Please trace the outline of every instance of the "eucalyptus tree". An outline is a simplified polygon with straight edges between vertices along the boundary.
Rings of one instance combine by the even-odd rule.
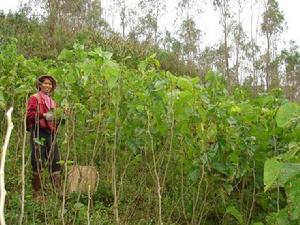
[[[177,5],[177,12],[178,16],[181,20],[180,25],[178,32],[179,38],[182,43],[182,58],[187,62],[187,66],[190,68],[189,75],[192,75],[192,68],[196,62],[199,56],[200,52],[200,44],[202,32],[199,28],[201,22],[199,17],[202,13],[201,8],[201,2],[194,0],[180,0]]]
[[[243,28],[241,17],[244,8],[245,0],[237,0],[237,13],[233,22],[232,30],[233,36],[233,41],[234,45],[235,57],[233,69],[234,71],[233,82],[239,84],[239,79],[243,79],[243,75],[241,69],[243,61],[245,58],[244,54],[247,49],[247,45],[246,40],[247,42],[247,36]]]
[[[85,21],[84,19],[90,6],[91,1],[73,0],[41,0],[40,2],[42,6],[41,7],[45,9],[48,15],[47,20],[49,28],[49,35],[53,37],[56,34],[57,30],[61,28],[66,31],[78,30],[82,26]]]
[[[261,51],[260,47],[256,42],[255,40],[251,38],[250,42],[246,43],[245,48],[246,48],[245,53],[245,58],[247,59],[245,63],[244,69],[246,74],[248,74],[247,78],[246,75],[243,80],[243,84],[247,79],[247,87],[251,88],[253,95],[256,95],[258,92],[258,86],[264,83],[265,82],[261,81],[263,76],[261,66],[261,61],[260,57]]]
[[[172,44],[174,40],[170,31],[165,31],[164,37],[162,41],[162,43],[163,49],[167,51],[171,51],[172,49]]]
[[[195,60],[198,52],[198,43],[200,39],[200,31],[201,30],[197,29],[195,21],[191,18],[186,18],[188,19],[183,20],[180,28],[179,35],[182,41],[183,55],[187,57],[185,58],[190,61],[191,61]]]
[[[61,15],[62,19],[66,22],[65,26],[71,26],[72,29],[79,30],[86,27],[92,27],[99,30],[101,26],[105,26],[107,25],[104,21],[102,17],[102,8],[101,1],[99,0],[93,0],[95,1],[89,0],[63,0],[65,1],[60,1],[62,2],[61,9],[62,13]]]
[[[119,17],[120,15],[120,22],[122,37],[125,38],[126,36],[126,34],[131,34],[128,36],[135,35],[135,30],[137,22],[137,10],[131,7],[130,7],[129,3],[125,0],[117,0],[118,7],[120,8]]]
[[[103,28],[107,28],[108,24],[103,20],[102,15],[102,11],[101,0],[34,0],[30,0],[28,6],[34,8],[36,8],[39,15],[42,20],[41,26],[45,26],[45,39],[48,47],[52,50],[60,51],[69,41],[75,38],[79,31],[86,29],[99,31]]]
[[[183,45],[185,43],[183,43],[169,31],[165,31],[165,32],[161,41],[162,51],[161,49],[159,55],[158,53],[158,58],[161,63],[161,69],[163,69],[169,71],[174,74],[187,74],[187,73],[191,74],[191,68],[189,65],[189,67],[185,64],[185,60],[182,59]],[[196,75],[195,69],[192,73]]]
[[[29,19],[27,13],[31,10],[27,8],[25,12],[22,7],[22,11],[14,13],[10,13],[6,14],[0,11],[0,47],[5,45],[9,43],[14,39],[18,44],[18,51],[23,53],[27,57],[35,56],[39,55],[40,56],[44,54],[45,46],[44,44],[45,42],[43,33],[44,31],[43,27],[39,25],[39,19],[34,17]]]
[[[120,23],[122,30],[122,35],[124,39],[125,36],[125,30],[127,25],[126,20],[126,13],[127,11],[126,0],[118,0],[118,2],[120,6],[120,17],[121,21]]]
[[[284,27],[284,16],[282,12],[280,11],[277,0],[264,0],[263,3],[264,7],[263,20],[261,24],[261,30],[264,35],[265,35],[267,43],[267,47],[264,59],[265,63],[265,68],[266,76],[265,80],[266,84],[267,91],[268,90],[272,87],[279,85],[273,82],[278,79],[278,74],[275,73],[271,74],[272,66],[272,61],[275,57],[276,49],[276,37],[283,31]]]
[[[284,83],[284,90],[287,97],[291,100],[297,100],[297,102],[300,102],[300,94],[299,90],[300,84],[300,57],[299,46],[294,43],[296,42],[292,41],[290,43],[289,49],[283,49],[280,55],[281,61],[283,65]]]
[[[105,31],[109,30],[109,26],[107,22],[104,19],[102,15],[103,15],[103,11],[100,0],[95,0],[90,2],[89,2],[85,17],[83,20],[85,23],[84,27],[86,27],[92,31]]]
[[[250,11],[251,15],[250,22],[250,37],[249,50],[246,55],[247,55],[247,58],[251,61],[249,64],[248,71],[252,78],[249,80],[252,80],[252,89],[254,94],[258,93],[257,92],[258,80],[258,66],[257,66],[259,59],[260,49],[257,43],[258,41],[259,21],[259,17],[257,20],[256,27],[254,27],[254,12],[257,10],[254,10],[255,5],[257,2],[257,0],[251,0],[250,3]]]
[[[202,13],[201,8],[201,6],[197,0],[179,0],[178,4],[177,5],[177,10],[178,12],[183,18],[187,19],[191,18],[195,18]]]
[[[224,58],[222,53],[224,52],[224,47],[221,43],[221,45],[215,46],[208,46],[201,52],[199,57],[198,60],[198,65],[200,66],[201,74],[204,77],[207,73],[208,71],[213,70],[220,71],[224,71],[225,69],[225,65]]]
[[[229,20],[232,18],[232,14],[230,10],[230,0],[213,0],[213,6],[214,4],[216,10],[218,9],[220,12],[220,23],[222,27],[223,35],[224,56],[225,66],[225,74],[227,81],[228,88],[232,87],[232,81],[230,75],[229,61],[230,55],[229,51],[230,51],[229,41],[229,37],[232,25],[231,21]]]
[[[163,15],[165,13],[166,9],[166,0],[140,0],[138,4],[138,8],[142,14],[139,18],[138,21],[138,26],[136,27],[138,35],[139,36],[143,36],[143,38],[147,41],[154,42],[155,46],[157,44],[159,32],[159,26],[158,21],[159,23],[159,17]]]

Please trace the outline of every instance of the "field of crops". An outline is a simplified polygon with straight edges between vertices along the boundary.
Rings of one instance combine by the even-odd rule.
[[[230,94],[226,89],[222,75],[212,71],[208,72],[202,82],[199,78],[173,76],[170,72],[159,70],[160,64],[153,55],[137,63],[137,68],[126,67],[127,58],[117,62],[112,59],[112,54],[99,48],[87,49],[76,43],[72,50],[63,50],[55,60],[44,60],[37,58],[27,58],[17,53],[15,45],[12,43],[0,49],[0,139],[2,144],[6,129],[5,112],[10,106],[14,106],[13,117],[14,128],[8,149],[5,174],[7,195],[6,199],[5,214],[7,224],[17,224],[21,215],[21,168],[25,165],[25,208],[22,224],[147,224],[264,225],[297,225],[300,220],[300,166],[299,162],[300,148],[300,106],[285,99],[279,89],[252,97],[245,88],[236,88]],[[63,107],[68,107],[72,110],[65,118],[67,123],[59,128],[58,138],[63,164],[65,168],[72,164],[97,166],[100,177],[97,190],[89,196],[81,193],[68,195],[63,201],[50,192],[46,193],[47,202],[39,202],[31,197],[31,182],[30,149],[28,137],[23,124],[28,97],[35,92],[35,81],[38,76],[45,73],[54,75],[58,82],[58,87],[53,97]],[[26,160],[22,166],[22,140],[26,140],[25,152]],[[58,110],[56,113],[62,116],[63,112]]]

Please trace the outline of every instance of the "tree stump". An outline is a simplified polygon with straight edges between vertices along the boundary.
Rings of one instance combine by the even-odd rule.
[[[99,176],[97,170],[94,166],[85,166],[73,165],[75,166],[70,166],[70,169],[68,173],[67,182],[67,193],[78,192],[82,193],[86,193],[90,192],[91,193],[95,191],[97,187],[98,179]]]

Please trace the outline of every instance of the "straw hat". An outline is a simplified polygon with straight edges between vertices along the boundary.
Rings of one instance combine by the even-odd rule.
[[[43,75],[39,77],[38,77],[36,82],[36,86],[39,91],[40,89],[40,87],[39,87],[41,83],[44,83],[42,82],[46,79],[49,79],[51,81],[52,85],[52,90],[53,92],[56,88],[56,80],[50,75]]]

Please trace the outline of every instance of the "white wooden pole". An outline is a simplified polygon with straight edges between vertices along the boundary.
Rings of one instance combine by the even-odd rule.
[[[13,127],[11,116],[13,110],[12,106],[6,113],[7,121],[7,130],[4,143],[2,147],[1,157],[0,170],[0,223],[1,225],[5,225],[4,209],[6,192],[5,187],[4,171],[6,154],[9,142],[9,141]]]

